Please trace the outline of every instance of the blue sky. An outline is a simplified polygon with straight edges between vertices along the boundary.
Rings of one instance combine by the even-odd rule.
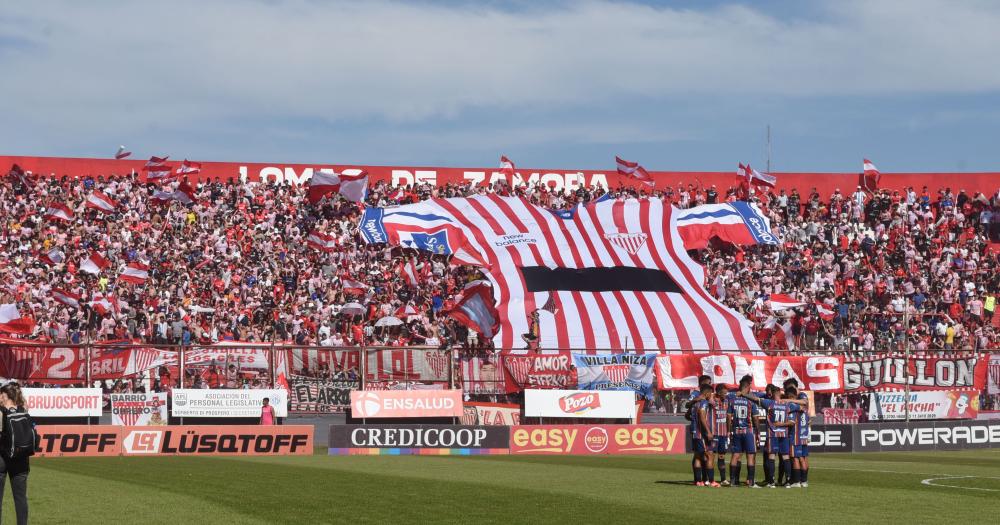
[[[773,127],[772,167],[780,171],[858,171],[862,157],[869,157],[884,171],[1000,171],[1000,3],[983,0],[695,1],[463,2],[178,0],[169,2],[6,2],[0,13],[0,115],[0,154],[109,157],[121,143],[139,155],[162,154],[193,159],[351,164],[494,166],[502,152],[524,167],[608,168],[616,153],[657,170],[730,170],[741,161],[764,166],[766,125]]]

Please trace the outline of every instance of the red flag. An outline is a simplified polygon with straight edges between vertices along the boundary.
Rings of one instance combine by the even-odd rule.
[[[148,278],[148,274],[149,266],[137,261],[127,265],[124,271],[119,276],[120,280],[140,285],[145,283]]]
[[[118,160],[126,158],[130,156],[132,152],[126,150],[124,145],[121,145],[116,153],[114,158]]]
[[[867,191],[872,193],[878,190],[878,186],[880,179],[880,172],[872,162],[867,159],[863,159],[863,172],[861,178],[861,186]]]
[[[118,203],[103,193],[95,190],[86,200],[86,207],[88,208],[95,209],[105,214],[113,212],[118,205]]]
[[[79,301],[82,296],[63,289],[53,287],[51,290],[51,295],[54,300],[62,304],[79,309],[80,307]]]
[[[80,270],[92,274],[98,274],[111,264],[99,253],[93,250],[88,257],[80,263]]]
[[[500,172],[512,180],[516,169],[514,163],[506,156],[502,155],[500,158]]]
[[[617,170],[619,174],[636,180],[650,187],[654,187],[655,183],[649,173],[641,166],[635,162],[628,161],[616,156]]]
[[[420,284],[419,275],[414,262],[411,260],[403,263],[401,273],[409,285],[415,287]]]
[[[74,214],[72,210],[66,205],[58,203],[50,204],[43,216],[46,220],[69,221],[73,220]]]
[[[309,186],[307,196],[310,203],[315,204],[319,202],[327,194],[339,192],[341,183],[340,176],[331,170],[317,170],[309,181]]]
[[[495,306],[491,286],[485,281],[479,280],[468,284],[463,290],[454,307],[443,312],[444,314],[453,318],[461,324],[481,334],[487,338],[493,338],[499,328],[500,316]]]
[[[320,251],[329,252],[335,249],[336,245],[336,241],[334,237],[329,235],[324,234],[318,231],[312,231],[306,239],[306,244]]]
[[[32,333],[35,327],[35,323],[33,319],[21,315],[15,304],[10,303],[8,304],[0,304],[0,331],[5,332],[24,335]]]
[[[186,158],[181,164],[179,168],[176,170],[176,174],[181,175],[197,174],[201,172],[201,163],[197,162],[189,161]]]

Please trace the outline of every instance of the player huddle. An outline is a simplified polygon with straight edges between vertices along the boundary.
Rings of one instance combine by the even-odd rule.
[[[695,486],[739,486],[744,454],[747,462],[747,487],[756,488],[755,475],[759,429],[764,426],[766,438],[762,446],[764,455],[765,486],[772,488],[782,485],[787,488],[808,487],[809,402],[806,394],[798,391],[798,382],[794,379],[785,380],[782,388],[768,384],[763,396],[751,393],[752,377],[747,375],[740,379],[738,391],[732,392],[723,384],[712,386],[710,375],[699,376],[699,389],[693,392],[688,404],[691,436],[694,454],[692,464]],[[726,479],[727,469],[725,455],[731,453],[728,470],[732,483]],[[720,477],[719,483],[715,478],[716,466]],[[777,481],[775,477],[776,461],[778,466]]]

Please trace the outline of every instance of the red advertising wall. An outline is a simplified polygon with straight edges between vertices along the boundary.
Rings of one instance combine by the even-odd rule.
[[[251,181],[269,181],[303,183],[318,169],[362,169],[368,172],[372,181],[388,181],[394,184],[433,183],[483,184],[506,178],[494,168],[458,168],[403,166],[373,166],[341,164],[254,163],[202,161],[202,172],[190,178],[195,180],[240,178],[245,177]],[[63,176],[75,176],[141,173],[145,160],[134,160],[17,156],[0,156],[0,171],[5,171],[14,163],[35,174]],[[913,185],[918,191],[926,185],[933,191],[943,187],[972,192],[979,191],[991,196],[1000,186],[1000,172],[978,173],[883,173],[881,186],[895,189]],[[574,188],[582,184],[616,187],[629,181],[619,176],[610,162],[607,170],[594,170],[519,168],[512,183],[538,180],[557,188]],[[859,173],[777,173],[779,188],[796,188],[801,192],[809,192],[814,186],[824,198],[838,188],[849,194],[858,183]],[[716,185],[723,189],[736,184],[735,167],[732,172],[691,172],[651,171],[658,188],[687,184]],[[172,159],[168,163],[176,168],[182,159]]]

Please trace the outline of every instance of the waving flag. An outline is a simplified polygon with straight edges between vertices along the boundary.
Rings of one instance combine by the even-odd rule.
[[[43,216],[46,220],[69,221],[73,220],[74,214],[72,210],[66,205],[58,203],[52,203],[47,209]]]
[[[628,161],[616,156],[617,171],[621,175],[635,179],[650,187],[654,187],[655,185],[651,175],[641,166],[637,163]]]
[[[122,302],[110,294],[105,295],[105,294],[98,293],[93,296],[93,300],[90,302],[90,306],[100,315],[105,315],[112,312],[116,313],[120,313],[122,306]]]
[[[35,323],[31,318],[22,317],[15,304],[12,303],[8,304],[0,304],[0,332],[6,332],[16,334],[26,335],[32,333],[35,327]]]
[[[65,256],[63,252],[57,248],[53,248],[39,257],[39,259],[44,263],[50,266],[62,263],[65,259]]]
[[[784,294],[771,294],[764,297],[765,302],[768,302],[772,311],[779,311],[802,306],[806,304],[805,302],[795,300],[795,299],[788,295]]]
[[[758,244],[779,245],[778,237],[771,231],[769,220],[756,205],[741,201],[735,201],[730,203],[718,204],[709,204],[678,211],[677,226],[685,248],[689,250],[705,248],[713,237],[717,237],[724,241],[738,245],[751,245]]]
[[[351,202],[359,203],[363,202],[367,195],[368,181],[368,173],[363,170],[344,170],[340,177],[340,183],[339,194]]]
[[[182,181],[173,194],[173,198],[184,204],[191,204],[196,202],[195,191],[187,181]]]
[[[421,312],[413,306],[408,304],[398,308],[394,314],[397,317],[401,319],[405,319],[411,316],[419,316]]]
[[[95,209],[105,214],[114,212],[118,205],[118,203],[103,193],[95,190],[87,198],[85,206],[88,208]]]
[[[778,178],[769,174],[759,172],[751,167],[749,164],[744,167],[741,163],[737,173],[745,177],[750,184],[759,186],[774,187]]]
[[[114,157],[115,159],[120,160],[129,157],[131,154],[131,152],[126,150],[124,145],[120,145]]]
[[[880,178],[880,172],[872,162],[867,159],[863,159],[863,172],[861,178],[861,185],[866,191],[873,192],[877,191]]]
[[[515,174],[515,169],[514,163],[507,157],[501,154],[500,161],[500,172],[512,180],[512,179]]]
[[[341,281],[342,289],[346,292],[352,294],[363,294],[369,290],[368,284],[349,278],[344,277]]]
[[[309,182],[307,197],[310,203],[316,204],[325,196],[332,193],[338,193],[352,202],[362,202],[367,195],[368,173],[363,170],[351,169],[339,174],[331,170],[319,170],[315,172]]]
[[[826,321],[832,321],[835,317],[835,312],[833,308],[821,302],[816,302],[815,305],[819,317]]]
[[[385,209],[367,208],[359,228],[365,241],[417,247],[453,255],[454,262],[482,265],[496,294],[499,327],[493,341],[497,348],[511,349],[529,329],[531,315],[553,295],[560,306],[557,313],[540,317],[540,347],[547,349],[728,349],[755,350],[759,348],[744,318],[717,301],[703,288],[704,270],[687,255],[677,226],[677,214],[660,199],[629,199],[611,200],[579,208],[572,219],[562,219],[520,197],[483,196],[433,200]]]
[[[197,162],[189,161],[186,158],[181,164],[176,171],[176,174],[181,175],[188,175],[197,174],[201,172],[201,163]]]
[[[339,191],[341,182],[339,175],[331,170],[317,170],[309,181],[307,196],[310,203],[315,204],[319,202],[323,197],[331,193],[335,193]]]
[[[162,157],[152,156],[151,157],[142,169],[147,172],[147,180],[163,180],[171,178],[171,167],[165,164],[169,157],[167,156]]]
[[[63,289],[57,288],[51,288],[51,295],[54,300],[64,305],[79,309],[80,307],[79,301],[81,296]]]
[[[12,166],[8,174],[11,177],[15,178],[19,181],[21,185],[30,188],[29,180],[27,174],[24,169],[15,163]]]
[[[334,237],[317,231],[312,231],[306,239],[307,245],[322,251],[329,252],[335,249],[336,245],[336,241]]]
[[[402,263],[401,273],[408,284],[415,287],[420,283],[418,274],[415,263],[411,260]]]
[[[120,280],[140,285],[145,284],[148,278],[148,274],[149,266],[137,261],[128,264],[119,277]]]
[[[99,253],[95,251],[92,251],[89,256],[80,263],[80,270],[92,274],[97,275],[111,264]]]
[[[493,293],[490,285],[487,281],[478,280],[466,285],[456,302],[455,306],[443,312],[447,316],[451,317],[464,326],[481,334],[487,338],[494,338],[499,326],[499,315],[494,305]]]

